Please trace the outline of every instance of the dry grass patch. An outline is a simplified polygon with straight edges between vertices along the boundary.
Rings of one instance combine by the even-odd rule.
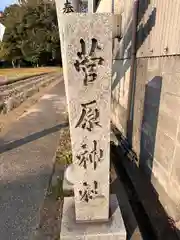
[[[0,69],[0,78],[2,78],[7,79],[7,80],[12,82],[25,77],[29,77],[45,73],[56,72],[60,72],[61,70],[61,68],[59,67],[41,67],[37,68],[12,68]]]

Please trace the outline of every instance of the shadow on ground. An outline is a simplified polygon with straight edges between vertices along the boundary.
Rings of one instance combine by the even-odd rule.
[[[45,136],[56,132],[63,128],[67,127],[70,124],[66,123],[62,123],[62,124],[57,125],[51,128],[45,129],[41,131],[34,133],[25,137],[21,139],[19,139],[9,143],[1,143],[0,150],[0,154],[2,154],[3,153],[19,147],[25,144],[32,142]],[[3,142],[3,140],[0,141]]]

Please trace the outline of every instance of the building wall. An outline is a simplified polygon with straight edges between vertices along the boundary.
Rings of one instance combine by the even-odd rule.
[[[159,195],[159,198],[168,212],[176,222],[180,220],[180,161],[179,157],[180,151],[180,56],[173,56],[171,57],[145,58],[137,59],[137,65],[136,86],[134,106],[133,137],[133,147],[139,159],[139,167],[145,170]],[[170,204],[166,196],[160,192],[159,185],[161,185],[174,204]]]
[[[180,54],[180,43],[179,45],[180,37],[180,28],[179,30],[180,16],[179,14],[180,10],[180,4],[179,0],[154,0],[146,1],[140,0],[140,4],[139,17],[140,22],[138,28],[139,45],[138,46],[137,57],[145,57],[160,56],[175,55]],[[145,39],[140,47],[139,47],[144,37]],[[148,33],[151,28],[151,34]]]
[[[175,221],[180,223],[180,124],[180,29],[180,0],[152,0],[148,1],[140,0],[140,5],[138,17],[137,38],[137,51],[135,81],[136,81],[135,96],[133,105],[134,107],[133,126],[132,139],[133,147],[138,157],[138,166],[144,170],[158,193],[159,199],[169,214]],[[120,2],[122,17],[122,38],[120,42],[114,39],[114,52],[112,86],[112,121],[125,136],[127,132],[127,116],[128,110],[129,80],[131,68],[131,47],[132,25],[132,14],[133,0],[121,0]],[[103,6],[100,11],[103,12]]]
[[[114,41],[113,58],[112,90],[112,111],[111,116],[112,120],[123,134],[126,134],[128,106],[129,84],[130,73],[131,65],[131,45],[132,23],[132,6],[133,0],[127,0],[125,1],[120,1],[120,5],[121,7],[120,12],[122,15],[122,38],[120,42],[116,39]]]

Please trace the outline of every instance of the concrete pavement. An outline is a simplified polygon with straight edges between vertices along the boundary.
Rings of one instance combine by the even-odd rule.
[[[53,165],[53,159],[57,146],[59,138],[59,130],[67,125],[65,121],[66,117],[66,107],[64,85],[63,81],[61,81],[40,99],[38,103],[24,113],[13,125],[10,129],[0,140],[0,240],[19,240],[32,239],[39,220],[39,210],[42,205],[52,171]]]

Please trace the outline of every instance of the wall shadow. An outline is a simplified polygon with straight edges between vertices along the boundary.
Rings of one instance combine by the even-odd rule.
[[[126,240],[138,239],[142,239],[140,237],[140,235],[143,235],[143,233],[141,233],[135,217],[131,207],[131,199],[128,195],[124,183],[123,179],[124,175],[122,171],[121,171],[120,175],[119,173],[116,169],[116,166],[113,164],[111,164],[110,180],[110,190],[111,194],[115,194],[117,198],[118,204],[121,210],[122,216],[126,230],[127,235],[126,236]],[[116,155],[113,150],[114,145],[115,144],[111,143],[111,162],[115,163],[117,159],[118,159]],[[118,173],[118,177],[117,174],[117,173]]]
[[[1,139],[0,154],[1,154],[11,150],[15,148],[17,148],[21,146],[30,142],[32,142],[47,135],[54,133],[58,131],[63,128],[67,127],[70,124],[68,123],[64,123],[57,125],[51,128],[45,129],[41,131],[34,133],[25,137],[21,139],[19,139],[9,143],[2,143],[2,141]]]
[[[140,155],[138,159],[136,154],[133,150],[129,140],[118,131],[115,131],[118,141],[120,152],[119,150],[115,160],[120,178],[122,175],[122,167],[129,180],[132,190],[134,187],[134,192],[138,192],[138,200],[142,206],[146,215],[147,208],[151,219],[150,224],[154,225],[156,237],[151,239],[165,239],[167,240],[178,239],[177,234],[179,235],[180,231],[175,226],[172,219],[170,219],[159,200],[159,196],[151,183],[151,179],[153,164],[153,160],[155,153],[156,137],[160,100],[161,96],[162,80],[162,76],[154,76],[152,80],[145,86],[145,96],[143,104],[144,104],[142,123],[140,126],[140,143]],[[150,4],[150,0],[140,0],[138,15],[138,27],[137,36],[136,51],[140,48],[148,37],[156,23],[156,8],[153,9],[145,25],[140,22],[144,15]],[[121,41],[121,43],[124,47],[122,53],[118,52],[114,59],[122,60],[122,64],[119,68],[121,72],[117,74],[112,83],[112,91],[116,88],[124,74],[131,66],[130,56],[132,51],[130,46],[132,34],[132,22],[131,22],[125,35]],[[134,85],[133,93],[132,108],[127,110],[132,112],[132,118],[126,120],[131,121],[131,125],[133,126],[134,114],[134,105],[136,85]],[[134,73],[134,80],[136,83],[136,73]],[[138,180],[133,179],[133,173]],[[131,128],[131,137],[133,133],[133,128]],[[127,65],[124,65],[125,61]],[[131,173],[129,169],[132,169]],[[137,212],[141,212],[141,209]]]
[[[126,240],[137,239],[155,240],[155,236],[154,236],[152,228],[150,224],[147,220],[145,215],[142,210],[142,208],[139,203],[138,203],[136,194],[133,191],[133,187],[131,182],[127,177],[125,171],[123,170],[122,163],[119,162],[119,153],[117,156],[117,151],[116,153],[117,147],[113,144],[111,144],[111,155],[112,155],[111,159],[114,165],[116,173],[118,174],[118,178],[115,179],[111,184],[111,191],[113,191],[117,196],[117,197],[122,214],[127,233],[127,235]]]
[[[96,12],[98,8],[101,1],[102,0],[94,0],[94,12]]]
[[[111,153],[113,153],[114,157],[112,160],[117,172],[118,176],[121,180],[128,196],[129,201],[134,214],[137,221],[138,226],[144,239],[149,240],[179,240],[180,230],[176,228],[175,224],[171,218],[170,218],[162,205],[159,200],[159,197],[153,186],[144,172],[140,170],[135,161],[136,157],[134,153],[128,148],[128,144],[126,140],[123,135],[119,132],[115,126],[112,126],[119,143],[118,145],[112,145],[111,149]],[[133,233],[132,229],[136,229],[136,225],[135,225],[128,234],[127,240],[133,239]],[[138,240],[142,238],[137,237]]]
[[[120,55],[120,52],[117,52],[113,65],[112,69],[113,69],[112,73],[113,73],[111,89],[112,87],[112,95],[113,97],[113,92],[118,85],[119,83],[125,75],[125,74],[131,67],[133,63],[135,66],[134,67],[135,71],[133,73],[131,72],[132,89],[132,94],[130,91],[129,93],[128,100],[131,96],[131,103],[128,107],[127,112],[126,126],[128,127],[126,130],[126,135],[131,146],[132,144],[133,123],[134,117],[134,96],[136,87],[136,59],[134,63],[132,62],[131,57],[133,53],[132,52],[131,46],[132,34],[132,28],[133,24],[132,19],[131,21],[125,35],[122,39],[120,44],[123,46],[123,51]],[[149,6],[150,2],[149,0],[148,1],[144,1],[140,0],[138,12],[138,21],[137,25],[139,26],[138,28],[137,35],[136,52],[143,44],[150,34],[156,22],[156,8],[153,9],[146,23],[144,24],[140,24],[140,22]],[[118,55],[119,55],[123,58],[118,59]],[[125,84],[123,84],[122,88],[124,88]],[[122,91],[125,92],[125,89]]]
[[[137,63],[137,59],[135,59],[134,65],[131,75],[132,80],[131,78],[130,80],[132,85],[132,92],[129,92],[129,99],[131,99],[130,106],[129,104],[129,109],[126,110],[128,111],[127,118],[127,127],[128,127],[127,131],[127,135],[129,143],[132,145],[133,124],[134,118],[134,104],[136,85],[136,81]],[[154,8],[148,20],[144,26],[142,25],[141,24],[137,33],[136,52],[140,48],[143,43],[147,38],[153,27],[154,26],[155,26],[156,13],[156,9]]]
[[[112,92],[118,84],[120,80],[124,75],[124,74],[131,66],[131,59],[132,51],[131,47],[132,33],[132,28],[133,24],[131,19],[130,25],[127,21],[128,28],[120,43],[123,48],[123,50],[120,54],[120,48],[117,52],[115,57],[114,60],[122,60],[123,65],[118,68],[117,67],[115,62],[113,65],[113,77],[115,73],[116,75],[112,84]],[[140,26],[137,32],[137,37],[138,43],[136,46],[136,51],[140,48],[150,34],[152,30],[152,29],[155,25],[156,19],[156,8],[154,8],[151,13],[148,20],[147,20],[146,24],[140,24]],[[138,13],[138,26],[140,22],[149,6],[150,2],[149,0],[144,2],[141,0],[140,3],[141,8],[140,6]],[[121,68],[122,69],[124,70],[122,72]]]
[[[142,122],[140,132],[141,130],[140,146],[139,167],[144,169],[147,173],[147,174],[151,179],[151,174],[152,172],[154,155],[156,139],[156,134],[158,121],[160,102],[161,97],[162,81],[162,77],[160,76],[155,76],[153,79],[146,84],[145,91],[144,104]]]

